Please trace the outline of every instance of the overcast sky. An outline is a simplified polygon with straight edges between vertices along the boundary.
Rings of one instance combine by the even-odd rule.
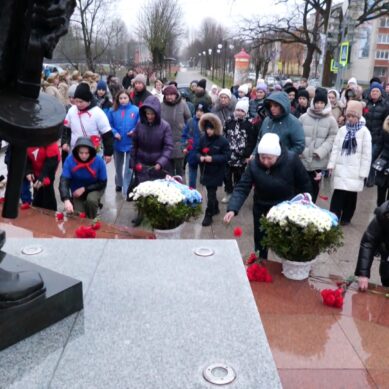
[[[184,22],[190,31],[198,29],[203,19],[210,17],[214,18],[221,24],[227,26],[234,26],[241,18],[248,17],[253,14],[258,14],[265,15],[276,14],[285,11],[285,5],[274,6],[275,0],[179,0],[182,6]],[[124,0],[118,0],[116,8],[116,12],[126,23],[129,29],[130,33],[134,33],[134,28],[137,23],[137,17],[140,7],[146,3],[144,1]]]

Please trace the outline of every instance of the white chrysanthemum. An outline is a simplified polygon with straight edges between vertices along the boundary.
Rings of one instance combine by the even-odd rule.
[[[135,201],[142,197],[155,196],[160,203],[170,205],[176,205],[185,200],[185,196],[181,192],[179,189],[164,182],[158,181],[147,181],[140,184],[134,189],[134,193],[133,198]]]

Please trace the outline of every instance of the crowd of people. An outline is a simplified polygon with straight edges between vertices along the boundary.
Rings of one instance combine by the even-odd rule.
[[[126,196],[138,183],[163,177],[168,174],[186,182],[184,170],[188,170],[188,185],[195,189],[199,178],[207,191],[207,202],[202,226],[207,227],[213,223],[213,216],[220,213],[217,189],[224,185],[224,195],[220,202],[226,204],[225,222],[229,223],[239,211],[252,188],[254,193],[253,214],[255,247],[263,258],[267,258],[267,249],[261,245],[262,233],[258,220],[273,206],[301,192],[309,192],[316,203],[323,177],[332,177],[334,186],[329,209],[338,216],[341,226],[350,224],[357,206],[357,195],[364,187],[377,186],[377,204],[379,211],[375,224],[368,227],[368,236],[376,232],[380,221],[384,220],[384,234],[380,234],[383,244],[375,242],[377,251],[383,247],[388,257],[389,179],[389,86],[384,87],[379,79],[373,78],[364,91],[352,77],[342,91],[308,86],[306,78],[294,83],[288,79],[282,87],[277,85],[271,89],[261,78],[254,88],[249,82],[229,89],[212,86],[209,93],[205,79],[190,82],[188,93],[179,91],[174,80],[166,85],[160,80],[155,80],[153,89],[148,91],[146,75],[129,70],[121,82],[113,76],[104,80],[98,75],[88,71],[81,75],[78,71],[49,74],[42,84],[42,90],[60,101],[67,110],[60,142],[44,147],[33,147],[28,149],[28,163],[21,197],[23,202],[53,210],[57,209],[54,187],[55,174],[62,160],[59,194],[67,212],[85,212],[88,218],[95,218],[103,204],[103,197],[107,183],[106,165],[114,158],[116,191]],[[362,279],[368,277],[373,253],[367,258],[366,250],[361,250],[361,258],[356,273]],[[143,217],[139,213],[132,224],[139,225]],[[369,240],[364,236],[364,245]],[[385,266],[383,272],[389,273]]]

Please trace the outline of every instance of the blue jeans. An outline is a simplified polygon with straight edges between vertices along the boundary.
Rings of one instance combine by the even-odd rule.
[[[194,188],[196,188],[197,174],[198,169],[198,165],[192,165],[188,164],[189,168],[189,187]]]
[[[21,193],[20,197],[22,201],[22,203],[27,203],[31,204],[32,203],[31,184],[25,177],[23,180]]]
[[[121,187],[122,187],[122,192],[125,196],[127,194],[127,190],[131,182],[132,171],[129,167],[130,156],[130,152],[121,152],[115,150],[114,153],[115,177],[115,185]],[[123,169],[123,164],[124,166],[124,172]]]

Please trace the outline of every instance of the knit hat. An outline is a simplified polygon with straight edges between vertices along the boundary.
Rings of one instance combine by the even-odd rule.
[[[340,98],[340,95],[338,91],[335,89],[329,89],[327,95],[330,93],[336,94],[335,95],[337,100],[341,99]]]
[[[319,87],[318,87],[315,92],[315,95],[313,101],[314,104],[319,101],[324,102],[325,106],[326,105],[328,104],[328,94],[326,89]]]
[[[219,98],[222,95],[224,95],[228,97],[230,100],[231,98],[231,91],[229,89],[225,88],[226,89],[222,89],[219,93]]]
[[[379,89],[382,95],[383,93],[383,88],[381,84],[377,82],[372,82],[370,86],[370,92],[374,89]]]
[[[357,81],[355,77],[351,77],[348,81],[347,83],[348,85],[351,84],[358,85]]]
[[[101,80],[97,83],[96,90],[102,90],[107,91],[107,85],[105,81]]]
[[[178,96],[178,92],[176,87],[173,85],[167,85],[163,90],[163,94],[164,96],[169,95],[174,95]]]
[[[268,89],[266,84],[264,83],[258,83],[256,86],[256,90],[258,91],[260,90],[266,93],[267,93],[267,91]]]
[[[274,87],[274,91],[282,91],[282,86],[279,84],[275,84]]]
[[[147,80],[145,75],[140,73],[141,74],[138,74],[133,78],[132,83],[135,84],[137,82],[144,84],[144,85],[146,88]]]
[[[211,90],[215,90],[214,89],[218,90],[218,86],[214,84],[213,86],[212,84]]]
[[[346,111],[346,115],[348,114],[352,114],[357,116],[359,118],[363,117],[362,116],[363,106],[361,102],[353,100],[349,100],[347,104]]]
[[[206,80],[204,79],[202,79],[198,81],[197,86],[203,88],[205,91],[206,87]]]
[[[90,88],[88,84],[84,82],[81,82],[77,87],[74,94],[74,98],[78,98],[84,101],[88,102],[92,101],[93,96],[90,90]]]
[[[242,99],[244,100],[240,100],[236,103],[235,110],[241,110],[245,112],[245,114],[247,114],[249,109],[249,101],[246,99]]]
[[[71,85],[68,89],[68,97],[70,98],[74,98],[75,92],[78,85],[76,84]]]
[[[309,102],[309,95],[308,91],[304,88],[300,89],[299,89],[297,94],[297,98],[302,97],[306,98]]]
[[[258,154],[266,154],[270,155],[279,156],[281,155],[281,152],[280,139],[278,135],[273,133],[265,133],[262,137],[259,143],[257,148]]]
[[[203,112],[203,113],[207,113],[210,112],[208,105],[201,103],[197,103],[195,106],[195,112],[197,112],[199,110]]]
[[[295,97],[297,97],[298,91],[292,84],[291,86],[289,86],[285,88],[284,87],[284,91],[288,94],[292,92],[296,93],[295,94]]]
[[[239,85],[238,92],[243,92],[245,96],[246,95],[248,94],[248,85],[246,84],[242,84],[240,87]]]

